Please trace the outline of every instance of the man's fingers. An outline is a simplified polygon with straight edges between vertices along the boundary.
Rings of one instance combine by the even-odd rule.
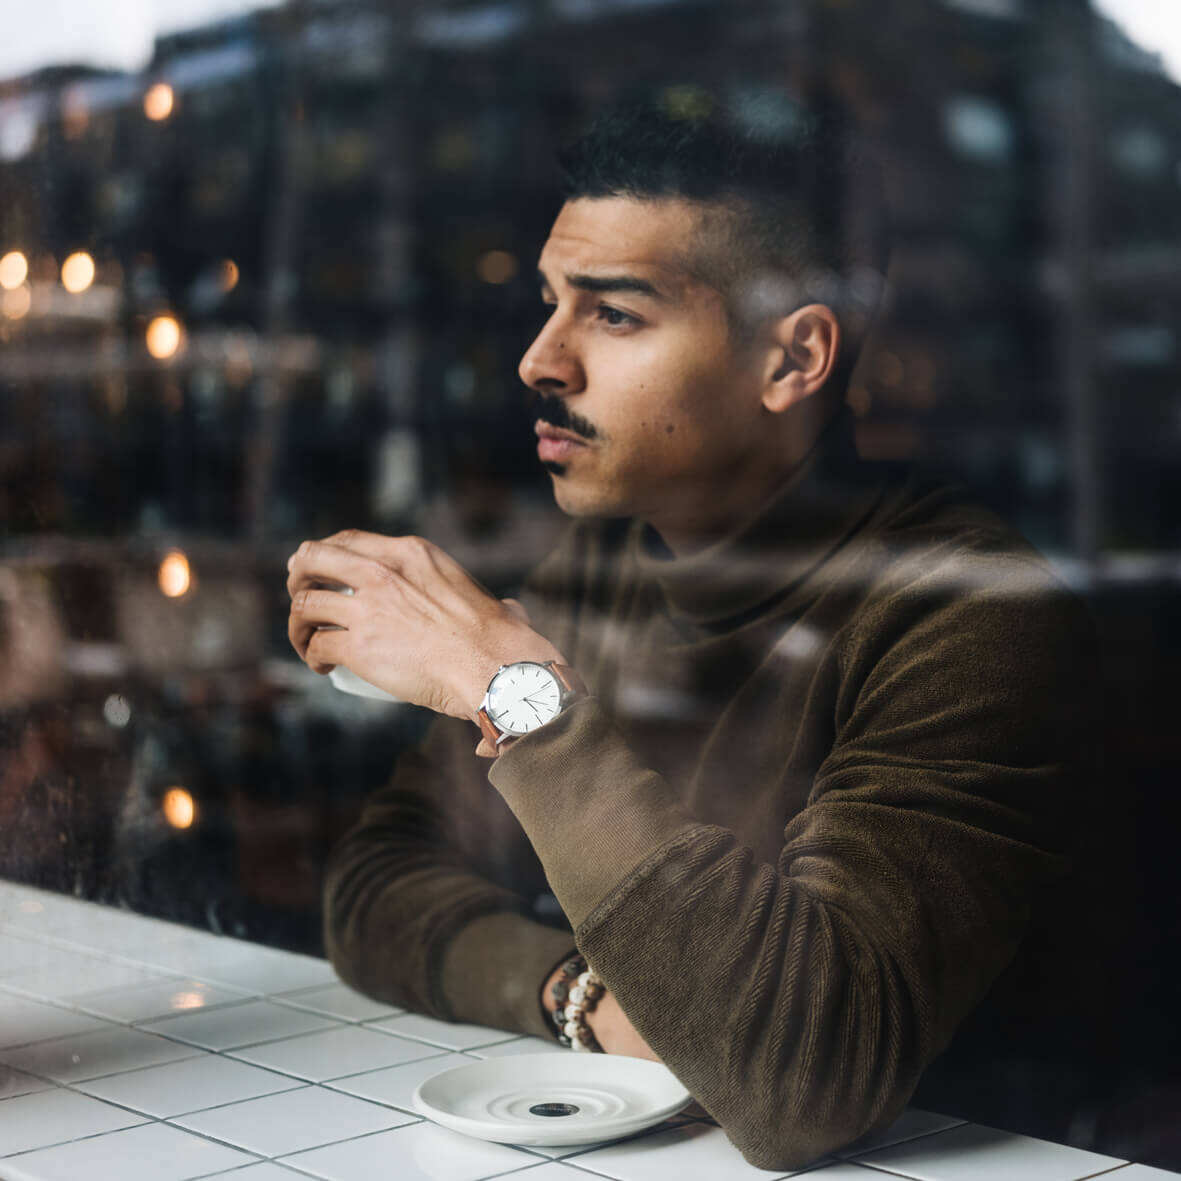
[[[351,597],[330,591],[301,589],[293,595],[288,627],[289,640],[302,659],[306,659],[307,648],[310,639],[317,629],[328,627],[347,630],[352,614],[353,603]]]
[[[485,593],[490,593],[467,571],[447,553],[426,539],[412,535],[391,537],[357,530],[345,530],[319,542],[305,542],[293,557],[292,569],[300,565],[301,555],[317,545],[331,546],[334,551],[343,551],[362,557],[401,575],[419,586],[438,576],[454,585],[472,584]],[[329,561],[334,558],[334,552],[327,555]]]
[[[314,631],[307,642],[305,660],[314,671],[321,674],[326,674],[339,664],[343,664],[347,654],[348,633],[342,630],[330,629],[321,629]]]
[[[293,597],[300,591],[326,585],[355,589],[381,575],[383,563],[330,542],[304,542],[289,560],[287,586],[289,594]]]
[[[341,633],[348,630],[333,626],[326,626],[305,622],[294,616],[290,616],[288,626],[289,639],[300,658],[310,663],[310,658],[308,654],[309,645],[314,636],[323,633]]]
[[[388,536],[357,530],[346,530],[324,539],[323,543],[396,567],[425,560],[432,550],[436,550],[432,543],[420,537],[411,535],[397,536]]]
[[[303,589],[296,592],[292,599],[291,613],[304,621],[320,626],[331,625],[347,628],[358,610],[355,599],[351,596],[328,590]]]

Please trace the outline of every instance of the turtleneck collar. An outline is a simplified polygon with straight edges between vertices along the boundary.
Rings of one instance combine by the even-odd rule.
[[[671,611],[691,622],[717,631],[739,624],[772,601],[782,599],[830,557],[880,498],[886,482],[879,470],[859,460],[853,440],[851,417],[844,410],[827,426],[808,455],[764,504],[726,536],[689,556],[675,557],[650,525],[633,532],[634,556],[642,577],[658,584]]]

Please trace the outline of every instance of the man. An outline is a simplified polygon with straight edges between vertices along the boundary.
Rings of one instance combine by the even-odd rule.
[[[1032,910],[1063,875],[1080,815],[1092,679],[1084,628],[1037,555],[993,518],[950,495],[857,463],[841,406],[861,327],[847,263],[810,216],[804,177],[823,195],[836,147],[804,122],[771,129],[727,108],[686,116],[645,105],[607,116],[566,156],[567,198],[540,256],[539,279],[551,315],[519,365],[522,379],[537,395],[538,453],[574,529],[533,578],[527,609],[496,600],[429,542],[351,532],[301,546],[290,562],[291,642],[317,672],[342,664],[397,696],[443,714],[333,857],[325,894],[327,947],[344,980],[371,994],[425,1013],[544,1035],[575,944],[604,982],[606,994],[580,1017],[604,1051],[661,1058],[756,1166],[802,1165],[897,1117],[927,1070],[941,1111],[968,1097],[1007,1111],[1064,1077],[1051,1053],[1042,1074],[1015,1074],[1002,1046],[992,1067],[942,1051],[990,991],[994,994],[962,1033],[975,1052],[1041,1028],[1026,972],[1006,988]],[[518,722],[497,699],[517,695]]]

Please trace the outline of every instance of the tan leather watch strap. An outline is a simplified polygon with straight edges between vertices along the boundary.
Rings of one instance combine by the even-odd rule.
[[[553,662],[550,667],[562,685],[569,691],[584,696],[588,694],[587,687],[578,674],[572,667]]]
[[[490,720],[485,710],[481,708],[476,715],[477,723],[484,738],[493,748],[497,748],[501,733]]]

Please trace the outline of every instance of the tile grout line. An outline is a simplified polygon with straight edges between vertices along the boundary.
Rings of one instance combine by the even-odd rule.
[[[464,1053],[431,1045],[432,1049],[442,1050],[436,1054],[431,1054],[382,1067],[375,1067],[323,1080],[308,1079],[273,1066],[265,1066],[232,1056],[232,1049],[244,1049],[253,1047],[230,1047],[223,1051],[196,1046],[161,1034],[162,1038],[194,1052],[169,1062],[134,1067],[124,1070],[72,1080],[60,1080],[36,1071],[17,1066],[10,1067],[47,1084],[52,1089],[68,1091],[99,1102],[106,1103],[150,1120],[168,1120],[205,1111],[231,1106],[238,1102],[248,1102],[252,1098],[261,1098],[309,1087],[322,1087],[335,1093],[411,1115],[417,1120],[423,1118],[416,1112],[411,1112],[395,1104],[358,1095],[331,1085],[400,1066],[425,1061],[451,1053]],[[215,1057],[244,1066],[274,1074],[280,1078],[293,1082],[297,1085],[222,1104],[215,1104],[208,1108],[195,1109],[170,1116],[157,1116],[105,1097],[97,1096],[83,1089],[81,1084],[95,1082],[200,1059],[204,1060]],[[50,1041],[65,1040],[72,1036],[87,1036],[87,1034],[80,1034],[39,1040],[18,1048],[45,1044]],[[252,1045],[267,1045],[292,1038],[280,1038]],[[44,1092],[33,1091],[8,1098],[19,1098]],[[113,1023],[116,1028],[135,1028],[130,1026]],[[415,1045],[427,1046],[429,1043],[415,1041]],[[96,1030],[87,1033],[101,1033],[106,1031]],[[139,1030],[139,1032],[154,1033],[154,1031]],[[309,1035],[295,1035],[300,1037]]]
[[[191,978],[201,983],[238,989],[242,986],[226,979],[201,975],[195,972],[179,972],[173,967],[166,967],[154,961],[132,958],[105,946],[97,947],[80,944],[64,935],[30,934],[28,938],[22,935],[14,936],[24,941],[62,951],[69,951],[106,962],[147,971],[159,977],[161,981]],[[256,949],[280,955],[297,956],[301,959],[328,964],[327,960],[321,957],[307,956],[280,949],[193,929],[197,936],[239,944],[246,949]],[[261,997],[291,994],[301,991],[309,991],[332,986],[334,980],[276,993],[260,991],[254,994]],[[4,986],[4,980],[19,981],[20,974],[0,979],[0,987]],[[144,917],[128,912],[129,918]]]
[[[151,1124],[159,1124],[212,1142],[219,1145],[250,1153],[259,1159],[255,1163],[272,1159],[263,1155],[219,1139],[211,1135],[193,1130],[170,1122],[184,1115],[197,1114],[201,1111],[214,1110],[224,1107],[232,1106],[233,1102],[195,1111],[179,1113],[174,1116],[158,1116],[138,1110],[123,1103],[89,1094],[67,1083],[59,1083],[54,1080],[43,1080],[51,1082],[54,1089],[70,1092],[139,1117],[139,1123],[82,1136],[75,1136],[49,1144],[45,1144],[0,1158],[0,1163],[33,1152],[92,1139],[100,1136],[116,1134]],[[263,1098],[278,1094],[288,1093],[286,1091],[277,1091],[254,1097]],[[100,1078],[118,1077],[118,1075],[107,1075]],[[287,1090],[306,1089],[306,1083],[304,1088],[296,1087]],[[48,1092],[32,1092],[28,1094],[44,1094]],[[243,1102],[248,1100],[239,1100],[235,1102]],[[80,1082],[93,1080],[77,1080]],[[120,1074],[133,1073],[129,1071]]]
[[[233,1106],[237,1103],[251,1101],[246,1099],[165,1117],[150,1115],[111,1100],[101,1099],[64,1084],[55,1084],[59,1089],[67,1090],[123,1110],[140,1118],[140,1122],[127,1127],[98,1132],[41,1145],[0,1158],[0,1162],[15,1160],[32,1153],[129,1131],[152,1124],[157,1124],[171,1129],[251,1156],[256,1159],[232,1167],[236,1169],[262,1163],[282,1162],[280,1157],[264,1153],[218,1137],[210,1133],[196,1130],[174,1122],[184,1117]],[[323,1147],[330,1147],[390,1131],[395,1131],[428,1122],[416,1113],[412,1119],[390,1128],[379,1129],[361,1136],[347,1137],[299,1151],[311,1151]],[[291,1088],[287,1091],[272,1092],[254,1097],[261,1099],[302,1089],[311,1089],[319,1084],[306,1084],[302,1087]],[[372,1102],[375,1106],[388,1107],[392,1106],[356,1096],[347,1096],[363,1102]],[[214,1176],[224,1174],[232,1170],[223,1170],[218,1174],[206,1174],[201,1176]],[[409,1114],[397,1108],[392,1108],[400,1114]]]
[[[20,1158],[49,1149],[65,1147],[72,1144],[83,1143],[106,1136],[129,1132],[153,1124],[162,1126],[191,1135],[221,1147],[227,1147],[254,1157],[255,1159],[232,1167],[243,1168],[260,1163],[267,1163],[272,1159],[255,1152],[199,1132],[169,1124],[166,1120],[154,1117],[147,1117],[137,1124],[85,1135],[24,1150],[0,1158],[0,1165],[12,1160],[19,1164]]]
[[[157,1037],[194,1052],[174,1061],[183,1061],[204,1055],[213,1055],[260,1069],[265,1069],[297,1079],[302,1082],[315,1084],[352,1077],[385,1067],[372,1068],[334,1077],[334,1080],[316,1080],[293,1074],[273,1066],[263,1066],[245,1059],[235,1057],[236,1052],[332,1032],[336,1028],[362,1028],[361,1023],[331,1018],[324,1018],[330,1022],[325,1028],[284,1035],[259,1041],[216,1048],[185,1040],[178,1035],[145,1028],[146,1023],[170,1018],[145,1018],[142,1024],[96,1016],[115,1029],[127,1030]],[[9,1045],[0,1049],[0,1063],[7,1050],[22,1050],[56,1041],[65,1041],[71,1038],[81,1038],[110,1031],[101,1028],[72,1034],[57,1035],[28,1042]],[[381,1035],[416,1046],[423,1046],[446,1053],[460,1053],[466,1055],[466,1051],[459,1050],[385,1030],[377,1030]],[[139,1066],[71,1081],[78,1082],[88,1082],[166,1065],[170,1063],[157,1063],[149,1066]],[[218,1006],[211,1006],[209,1011],[239,1007],[266,998],[248,998],[240,1002],[231,1002]],[[53,1083],[59,1081],[8,1063],[3,1063],[36,1077],[41,1077]],[[476,1050],[505,1042],[482,1043],[469,1049]],[[60,1005],[53,1006],[65,1012],[75,1013],[80,1011]],[[406,1064],[422,1059],[406,1059]],[[427,1053],[422,1058],[437,1056]],[[64,1080],[58,1085],[69,1085]],[[516,1040],[510,1036],[506,1041]],[[396,1066],[404,1063],[392,1063]]]
[[[65,935],[41,934],[31,934],[25,935],[7,930],[8,935],[29,943],[44,946],[54,950],[65,951],[87,956],[105,962],[136,968],[149,968],[154,972],[172,976],[176,975],[175,969],[166,969],[153,962],[131,958],[117,951],[109,950],[106,946],[98,947],[93,945],[81,944]]]
[[[297,1149],[284,1154],[290,1156],[297,1155],[307,1152],[318,1151],[322,1148],[330,1148],[358,1141],[369,1139],[392,1132],[396,1132],[425,1124],[430,1122],[418,1116],[415,1120],[390,1128],[384,1128],[354,1136],[347,1136],[335,1141],[331,1141],[305,1149]],[[265,1157],[268,1162],[280,1164],[286,1166],[284,1155]],[[500,1176],[504,1173],[498,1173],[487,1176]],[[519,1151],[524,1151],[515,1146],[509,1146]],[[521,1171],[518,1169],[506,1171]]]
[[[888,1177],[904,1179],[902,1181],[923,1181],[923,1178],[917,1178],[912,1174],[899,1173],[881,1166],[855,1160],[837,1160],[833,1163],[855,1165],[864,1169],[875,1172]],[[914,1141],[906,1140],[898,1143],[910,1143]],[[885,1147],[894,1147],[890,1145]]]
[[[936,1129],[920,1132],[910,1136],[906,1136],[867,1148],[846,1156],[834,1156],[834,1161],[846,1163],[861,1163],[859,1157],[897,1147],[906,1144],[914,1144],[920,1141],[947,1133],[968,1125],[970,1121],[956,1118],[955,1122]],[[842,1148],[841,1152],[847,1151]]]

